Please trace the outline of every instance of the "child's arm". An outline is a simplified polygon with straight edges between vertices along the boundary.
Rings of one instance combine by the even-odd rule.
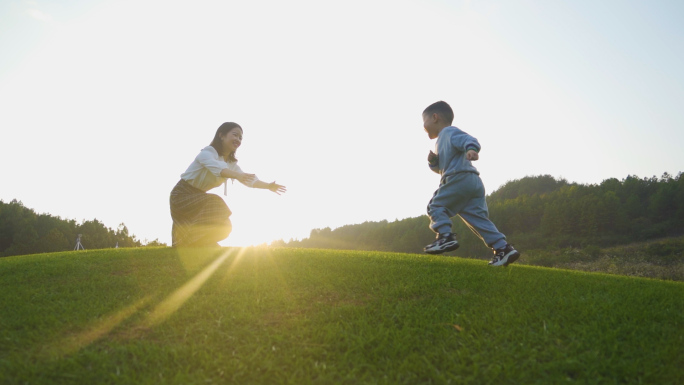
[[[433,172],[438,173],[439,173],[439,168],[438,155],[436,154],[432,151],[429,152],[428,159],[429,167]]]
[[[455,129],[451,137],[451,144],[457,149],[463,152],[466,152],[466,158],[469,160],[476,160],[479,158],[478,154],[481,148],[481,147],[477,139],[460,130],[461,129]]]

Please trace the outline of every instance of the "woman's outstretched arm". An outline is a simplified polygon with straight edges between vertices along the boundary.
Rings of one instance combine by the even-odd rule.
[[[267,189],[279,195],[282,193],[286,192],[286,187],[278,184],[275,181],[271,183],[268,183],[258,180],[254,183],[253,187],[256,188]]]
[[[239,181],[244,184],[249,184],[256,180],[255,174],[251,174],[245,173],[240,170],[232,170],[228,168],[222,169],[220,175],[225,178],[230,178],[235,179]]]

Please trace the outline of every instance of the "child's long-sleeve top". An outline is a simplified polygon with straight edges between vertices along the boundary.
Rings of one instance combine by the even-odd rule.
[[[221,176],[221,171],[227,168],[233,171],[237,171],[242,172],[241,168],[237,165],[237,162],[225,162],[213,146],[208,146],[201,150],[201,151],[187,169],[181,176],[181,178],[195,187],[205,192],[226,183],[227,179]],[[249,187],[253,187],[254,183],[259,179],[255,178],[251,183],[242,183]],[[224,195],[227,193],[224,188]]]
[[[477,139],[471,136],[454,126],[450,126],[443,129],[438,136],[435,147],[435,152],[438,157],[437,161],[430,164],[431,170],[443,176],[453,175],[462,172],[472,172],[479,175],[478,171],[466,157],[467,151],[472,150],[479,152],[481,147]]]

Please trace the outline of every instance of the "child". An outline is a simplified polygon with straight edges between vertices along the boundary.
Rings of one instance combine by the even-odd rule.
[[[426,246],[423,251],[430,254],[439,254],[456,249],[460,246],[451,231],[452,223],[450,218],[458,214],[468,227],[494,251],[494,256],[488,265],[495,266],[506,266],[519,258],[521,254],[506,242],[506,238],[489,219],[484,187],[477,170],[471,162],[479,159],[480,144],[475,138],[451,125],[454,117],[453,110],[445,101],[439,101],[427,107],[422,114],[425,130],[431,140],[437,138],[435,152],[430,151],[428,159],[430,169],[441,175],[440,185],[428,205],[428,215],[431,221],[430,227],[437,235],[436,241]]]
[[[237,149],[242,143],[243,129],[236,123],[228,122],[221,125],[217,130],[213,140],[210,145],[201,150],[195,159],[181,176],[180,180],[171,192],[170,199],[171,216],[173,220],[172,235],[172,246],[219,246],[217,242],[227,238],[232,230],[232,226],[229,218],[231,211],[223,200],[219,196],[207,193],[207,191],[226,183],[228,178],[236,179],[248,187],[267,189],[278,194],[286,192],[286,187],[274,183],[266,183],[261,181],[253,174],[244,173],[238,165],[235,155]],[[226,191],[224,186],[224,196]]]

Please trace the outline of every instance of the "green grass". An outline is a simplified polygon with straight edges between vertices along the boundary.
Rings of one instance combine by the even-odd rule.
[[[168,248],[75,251],[71,252],[0,258],[0,384],[53,384],[68,383],[157,384],[257,383],[322,384],[550,384],[567,383],[590,384],[684,384],[684,283],[516,265],[505,268],[488,267],[485,261],[421,255],[303,249],[236,249],[180,251]]]
[[[524,250],[523,257],[516,263],[548,267],[623,275],[679,281],[684,282],[684,236],[680,236],[603,248],[591,245],[583,248],[574,248],[539,250]]]

